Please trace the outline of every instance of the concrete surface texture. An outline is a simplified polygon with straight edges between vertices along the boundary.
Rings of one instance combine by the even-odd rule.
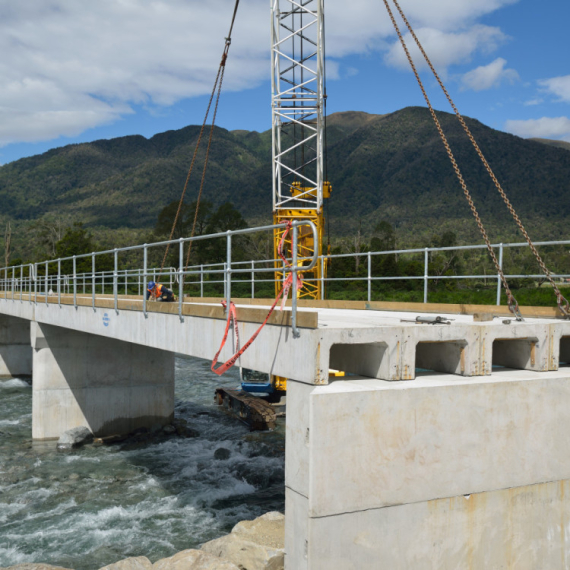
[[[290,378],[313,385],[327,385],[329,367],[355,374],[386,380],[413,380],[417,367],[468,377],[490,375],[493,365],[540,371],[557,370],[560,362],[569,361],[570,321],[541,318],[528,318],[523,323],[502,317],[477,323],[471,315],[441,314],[451,320],[449,325],[414,324],[416,312],[313,308],[304,308],[299,314],[311,313],[318,316],[316,328],[302,328],[300,338],[292,338],[291,327],[273,323],[266,326],[253,344],[241,357],[241,366]],[[216,317],[186,315],[181,322],[176,304],[149,304],[154,312],[143,315],[140,301],[128,301],[129,310],[115,310],[88,306],[58,305],[55,298],[47,304],[0,299],[0,314],[8,315],[158,349],[168,346],[172,351],[211,360],[220,345],[226,325],[220,306],[212,303],[201,304],[199,313]],[[239,330],[242,340],[251,337],[260,323],[240,320]],[[227,359],[234,353],[235,341],[231,336],[219,359]],[[190,314],[198,304],[184,303],[183,310]],[[238,318],[252,309],[238,304]],[[264,314],[262,305],[254,309]]]
[[[461,379],[456,376],[429,374],[405,383],[356,378],[313,388],[297,382],[288,382],[287,453],[294,447],[295,455],[286,457],[286,570],[340,570],[382,568],[413,570],[470,568],[563,569],[570,560],[569,515],[570,446],[566,436],[570,427],[570,369],[546,372],[505,370],[478,379]]]
[[[174,406],[174,353],[140,346],[58,327],[32,322],[33,369],[33,439],[55,439],[67,430],[80,426],[87,426],[95,436],[101,436],[130,432],[140,427],[163,426],[172,421]]]
[[[28,376],[32,374],[32,350],[30,344],[30,321],[25,319],[0,314],[0,377]]]

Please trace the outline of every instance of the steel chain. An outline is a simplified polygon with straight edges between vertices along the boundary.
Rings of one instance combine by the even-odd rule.
[[[522,320],[522,316],[520,312],[518,304],[509,287],[502,269],[497,258],[469,191],[446,137],[422,82],[396,20],[387,0],[383,0],[393,25],[405,52],[408,60],[425,99],[435,124],[458,179],[478,226],[506,293],[509,310],[516,316],[517,320]]]
[[[410,23],[400,6],[398,0],[393,0],[394,4],[407,27],[410,33],[451,106],[454,112],[482,162],[489,175],[521,232],[525,238],[540,267],[552,286],[555,292],[559,309],[566,317],[570,317],[570,303],[563,296],[552,277],[551,273],[537,250],[524,226],[489,164],[460,112],[458,110],[445,86],[418,38]],[[392,21],[397,29],[397,25],[389,7],[387,5]],[[413,65],[410,55],[406,47],[405,50],[411,65]],[[399,30],[397,30],[402,44],[404,41],[400,34]],[[416,77],[419,79],[416,71]]]
[[[214,111],[205,158],[202,175],[193,222],[190,239],[194,237],[202,194],[209,157],[216,118],[219,104],[225,69],[225,65],[230,43],[228,38],[220,66],[221,73],[219,75],[220,80],[218,85],[218,89]],[[186,257],[185,270],[188,269],[193,242],[190,240]]]

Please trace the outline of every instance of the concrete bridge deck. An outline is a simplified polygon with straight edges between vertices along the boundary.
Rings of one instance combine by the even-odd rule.
[[[453,570],[471,568],[561,569],[570,567],[570,372],[570,322],[557,319],[554,309],[525,309],[525,322],[515,322],[503,308],[409,305],[404,308],[374,303],[343,303],[341,310],[327,301],[308,308],[301,301],[297,320],[302,336],[292,337],[290,308],[274,314],[262,333],[241,359],[243,366],[288,377],[286,444],[286,570],[359,570],[375,568]],[[140,298],[96,296],[36,296],[12,296],[0,295],[0,358],[4,374],[33,373],[33,438],[55,438],[65,429],[82,424],[101,434],[165,423],[173,418],[174,352],[211,359],[218,347],[227,323],[220,301],[187,299],[181,304],[148,303],[146,316]],[[237,301],[241,339],[249,338],[267,315],[267,301]],[[408,320],[435,313],[453,320],[448,324],[417,324]],[[329,366],[350,373],[342,379],[328,377]],[[233,352],[229,342],[220,359],[227,359]]]

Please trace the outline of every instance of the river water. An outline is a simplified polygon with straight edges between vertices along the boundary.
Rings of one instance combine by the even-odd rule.
[[[92,570],[130,556],[147,556],[152,562],[226,534],[240,520],[251,519],[268,511],[284,509],[284,424],[272,432],[249,432],[247,427],[225,414],[212,400],[216,386],[234,387],[238,381],[236,372],[232,371],[221,378],[210,372],[210,362],[188,358],[176,358],[175,416],[186,420],[200,434],[197,438],[164,437],[144,442],[129,441],[109,446],[92,445],[69,452],[56,452],[54,443],[32,443],[31,438],[32,388],[22,379],[0,380],[0,567],[27,562],[43,562],[79,570]],[[213,456],[218,448],[230,450],[229,458],[220,460]]]

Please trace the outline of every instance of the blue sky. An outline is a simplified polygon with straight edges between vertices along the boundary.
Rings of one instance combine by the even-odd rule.
[[[99,0],[95,3],[84,0],[0,0],[0,165],[67,144],[135,134],[147,136],[201,122],[231,16],[234,0]],[[536,136],[570,141],[570,37],[568,30],[570,7],[568,0],[429,0],[400,0],[462,113],[493,127],[525,137]],[[328,112],[355,110],[384,114],[409,105],[424,105],[423,98],[399,47],[381,0],[326,0]],[[238,14],[218,124],[229,129],[265,130],[270,127],[269,46],[269,0],[243,0]],[[450,110],[424,67],[421,72],[437,109]]]

